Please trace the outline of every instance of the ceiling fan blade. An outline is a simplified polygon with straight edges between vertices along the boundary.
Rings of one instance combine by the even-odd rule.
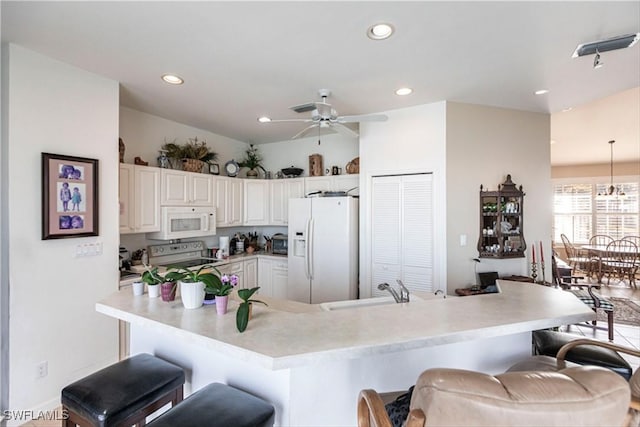
[[[343,116],[337,117],[336,121],[339,123],[346,123],[363,122],[367,121],[371,122],[373,121],[384,122],[389,118],[385,115],[381,114],[371,114],[369,115],[361,115]]]
[[[355,131],[346,126],[343,125],[339,123],[331,123],[331,127],[337,131],[339,133],[345,136],[355,138],[359,136],[358,132]]]
[[[314,128],[318,126],[318,123],[314,123],[296,134],[290,139],[297,139],[302,137],[308,133]]]
[[[311,122],[314,120],[310,119],[275,119],[277,120],[272,120],[262,123],[267,123],[286,122]]]

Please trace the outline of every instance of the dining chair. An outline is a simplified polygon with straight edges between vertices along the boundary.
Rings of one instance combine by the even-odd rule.
[[[606,254],[601,262],[602,266],[602,272],[607,275],[607,284],[610,284],[611,277],[616,277],[622,281],[628,279],[630,286],[636,287],[635,277],[639,267],[638,252],[638,247],[630,240],[620,239],[622,240],[615,240],[607,245]]]
[[[633,242],[636,246],[640,247],[640,236],[626,236],[621,239],[623,240],[627,240]]]
[[[593,235],[589,240],[589,245],[592,246],[603,246],[605,247],[614,240],[611,236],[605,235]]]
[[[614,311],[615,307],[611,301],[593,290],[594,288],[598,289],[599,285],[593,285],[586,283],[574,281],[572,276],[568,277],[559,275],[558,264],[555,255],[552,255],[552,278],[555,286],[572,293],[578,299],[597,313],[597,310],[603,310],[607,317],[607,328],[609,341],[613,341],[614,337]],[[593,320],[590,325],[597,329],[597,320]],[[568,283],[566,279],[569,279]]]
[[[588,251],[577,248],[574,246],[565,234],[561,234],[561,238],[567,255],[567,260],[570,266],[583,272],[590,276],[593,274],[595,266],[597,266],[597,260],[594,260]]]

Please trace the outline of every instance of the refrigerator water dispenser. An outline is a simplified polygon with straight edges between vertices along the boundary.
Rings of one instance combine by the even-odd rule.
[[[306,241],[302,239],[295,239],[293,240],[294,246],[293,255],[299,257],[305,257]]]

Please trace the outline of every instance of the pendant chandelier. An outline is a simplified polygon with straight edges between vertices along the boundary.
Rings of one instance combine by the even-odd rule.
[[[604,200],[618,199],[625,198],[626,194],[618,187],[614,186],[613,181],[613,145],[615,142],[615,140],[611,140],[608,142],[610,145],[610,185],[607,189],[605,193],[598,193],[597,198]]]

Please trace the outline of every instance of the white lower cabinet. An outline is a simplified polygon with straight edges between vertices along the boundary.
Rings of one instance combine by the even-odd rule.
[[[258,261],[258,285],[261,287],[259,293],[268,297],[287,299],[287,294],[286,290],[288,275],[288,267],[287,260],[280,260],[265,258],[260,258]]]
[[[245,288],[244,273],[244,261],[240,260],[228,264],[217,267],[216,268],[220,271],[221,275],[227,274],[229,276],[234,274],[238,276],[238,284],[237,288],[241,289]]]
[[[249,260],[245,260],[243,263],[244,287],[247,288],[252,288],[258,286],[258,259],[251,259]]]

